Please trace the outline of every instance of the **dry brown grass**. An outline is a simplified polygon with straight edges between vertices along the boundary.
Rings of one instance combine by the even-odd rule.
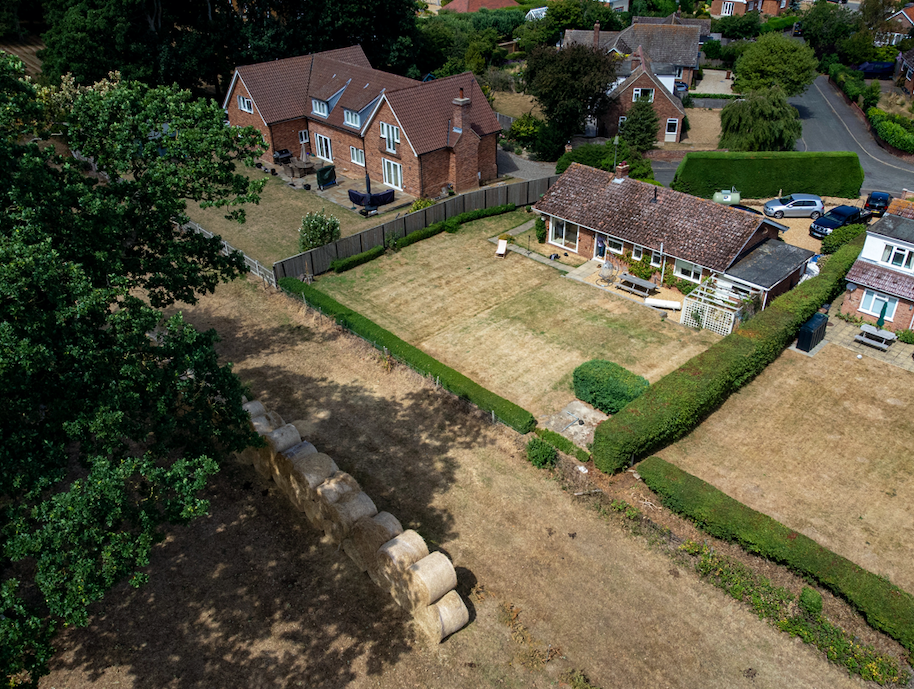
[[[906,411],[914,378],[911,373],[865,356],[860,360],[850,351],[830,343],[813,358],[788,350],[751,384],[735,395],[684,440],[658,454],[665,459],[715,485],[730,496],[774,518],[871,571],[885,575],[907,591],[914,592],[914,569],[910,564],[914,544],[914,464],[914,421]]]
[[[682,138],[680,144],[663,144],[663,150],[676,150],[683,149],[700,150],[717,149],[721,130],[720,125],[720,109],[713,110],[697,108],[691,108],[686,111],[690,126],[689,130]]]
[[[900,94],[883,93],[879,100],[878,107],[883,110],[889,113],[903,116],[908,118],[912,118],[912,101],[907,97]]]
[[[493,94],[494,98],[493,109],[497,112],[511,117],[518,118],[525,114],[532,112],[534,116],[541,118],[544,117],[541,110],[533,97],[525,94],[498,91]]]

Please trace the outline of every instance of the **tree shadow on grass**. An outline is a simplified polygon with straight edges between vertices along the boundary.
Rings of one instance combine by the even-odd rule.
[[[89,628],[66,631],[58,640],[59,656],[52,662],[56,683],[72,672],[97,681],[114,665],[129,674],[133,686],[147,689],[169,686],[344,686],[362,673],[379,674],[399,661],[417,642],[408,616],[302,517],[272,482],[262,481],[251,467],[229,459],[204,493],[211,503],[210,516],[171,530],[165,542],[155,549],[149,569],[151,582],[137,591],[122,584],[95,607]],[[484,420],[466,412],[466,403],[439,393],[416,378],[393,395],[364,381],[355,363],[373,355],[367,345],[331,328],[240,323],[219,315],[225,346],[254,395],[289,421],[301,418],[310,423],[307,438],[355,477],[380,510],[386,510],[427,539],[431,548],[457,537],[452,514],[435,506],[435,496],[447,491],[455,480],[456,461],[451,451],[485,446]],[[345,345],[353,356],[352,380],[341,383],[339,367],[323,371],[318,357],[301,367],[302,357]],[[186,314],[189,321],[204,329],[214,317],[205,302]],[[459,586],[465,596],[475,578],[462,567]],[[306,350],[278,365],[274,356],[298,347]],[[385,373],[377,361],[377,376],[407,374]]]

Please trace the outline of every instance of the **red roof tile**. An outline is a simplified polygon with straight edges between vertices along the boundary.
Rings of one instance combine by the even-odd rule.
[[[893,198],[886,212],[889,214],[899,216],[910,219],[914,219],[914,202],[908,200],[897,198]]]
[[[859,258],[853,265],[845,277],[847,281],[907,300],[914,300],[914,276],[897,271]]]

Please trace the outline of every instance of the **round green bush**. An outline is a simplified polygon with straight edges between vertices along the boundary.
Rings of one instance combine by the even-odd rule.
[[[608,414],[615,414],[623,407],[646,391],[649,385],[647,380],[610,361],[595,359],[580,365],[573,371],[573,384],[576,397],[581,400]]]
[[[801,592],[798,603],[801,609],[809,615],[814,616],[821,614],[822,608],[822,596],[816,591],[808,587],[804,587]]]
[[[554,466],[557,458],[557,451],[552,445],[538,438],[534,437],[529,440],[526,447],[527,457],[530,462],[537,468],[548,468]]]

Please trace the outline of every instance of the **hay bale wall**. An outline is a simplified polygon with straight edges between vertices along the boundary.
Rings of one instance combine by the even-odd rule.
[[[464,602],[456,592],[456,572],[448,557],[439,552],[430,553],[424,539],[413,530],[404,531],[397,518],[386,512],[378,512],[374,503],[352,476],[340,470],[333,459],[302,437],[302,431],[311,426],[306,420],[285,424],[280,416],[256,401],[245,401],[244,408],[250,416],[252,428],[265,439],[265,448],[248,448],[239,455],[242,460],[253,465],[259,474],[268,480],[272,479],[293,505],[315,527],[322,530],[332,543],[339,544],[360,571],[366,572],[382,591],[391,595],[400,606],[412,612],[417,626],[436,644],[468,624],[469,613]]]

